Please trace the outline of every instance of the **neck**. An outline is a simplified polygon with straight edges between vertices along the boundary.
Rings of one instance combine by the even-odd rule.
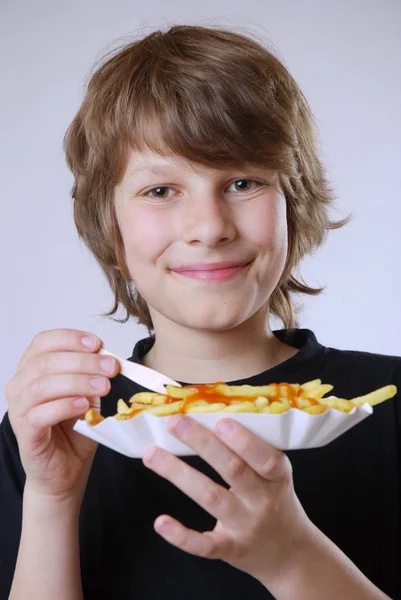
[[[267,309],[259,311],[250,319],[236,327],[223,331],[194,330],[167,320],[160,314],[152,315],[155,332],[155,343],[144,359],[145,365],[161,372],[178,381],[193,383],[207,383],[219,381],[233,381],[247,378],[274,367],[295,354],[297,349],[282,342],[272,333],[267,317]]]

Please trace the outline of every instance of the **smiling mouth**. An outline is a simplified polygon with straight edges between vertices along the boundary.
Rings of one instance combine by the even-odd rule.
[[[172,272],[186,278],[204,281],[225,281],[231,279],[244,272],[250,265],[253,261],[238,264],[226,262],[218,263],[205,263],[193,265],[188,265],[175,269],[171,269]]]

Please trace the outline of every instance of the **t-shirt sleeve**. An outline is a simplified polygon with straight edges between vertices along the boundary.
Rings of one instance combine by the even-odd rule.
[[[0,425],[0,600],[8,599],[14,573],[20,538],[22,514],[22,498],[25,479],[25,474],[20,459],[18,445],[8,417],[8,413],[6,413]]]
[[[397,422],[397,433],[398,465],[398,487],[401,491],[401,359],[397,360],[398,366],[395,370],[395,375],[392,383],[397,386],[397,394],[395,398],[395,410]],[[399,547],[397,570],[398,573],[396,594],[393,598],[401,598],[401,547]],[[398,517],[398,522],[401,523],[401,494],[399,494],[400,502]]]
[[[399,454],[400,459],[401,457],[401,357],[398,364],[398,368],[395,369],[394,381],[392,382],[397,388],[397,393],[395,399],[395,407],[397,423],[398,444]],[[401,463],[400,465],[400,486],[401,484]]]

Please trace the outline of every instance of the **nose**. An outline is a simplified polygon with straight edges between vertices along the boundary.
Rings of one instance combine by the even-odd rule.
[[[209,247],[213,247],[229,243],[236,237],[237,233],[236,227],[233,219],[232,208],[221,198],[216,194],[210,193],[191,198],[186,204],[184,223],[184,241],[191,245],[201,244]]]

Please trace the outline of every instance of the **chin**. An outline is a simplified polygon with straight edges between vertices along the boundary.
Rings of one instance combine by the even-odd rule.
[[[186,313],[178,315],[173,320],[188,328],[196,330],[213,331],[222,331],[234,328],[250,318],[251,314],[245,314],[245,311],[239,309],[235,310],[233,306],[229,311],[227,306],[219,307],[217,304],[209,310],[204,306]]]

